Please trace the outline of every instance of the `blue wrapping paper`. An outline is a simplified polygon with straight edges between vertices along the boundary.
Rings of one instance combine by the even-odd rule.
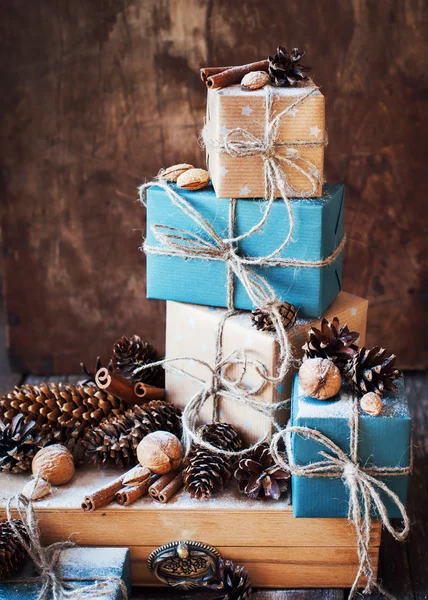
[[[57,565],[58,571],[62,577],[73,580],[73,578],[89,578],[86,582],[76,581],[76,586],[88,586],[107,577],[117,577],[122,579],[130,593],[131,583],[130,554],[128,548],[90,548],[77,547],[62,550]],[[0,583],[0,600],[36,600],[40,592],[40,582],[24,583],[18,582],[19,578],[26,578],[37,577],[37,573],[29,559],[15,576],[16,583]],[[102,595],[103,600],[123,600],[119,582],[113,582],[111,586],[111,595]]]
[[[363,466],[392,467],[408,467],[410,459],[411,429],[411,421],[409,413],[404,381],[396,381],[399,391],[386,393],[383,398],[383,411],[378,417],[371,416],[361,411],[359,423],[359,437],[358,452],[359,464]],[[349,446],[350,432],[348,423],[351,407],[351,399],[346,386],[342,386],[340,393],[329,401],[321,401],[305,396],[300,387],[298,374],[293,382],[291,421],[292,426],[308,427],[319,431],[330,439],[349,455]],[[313,478],[292,475],[292,503],[294,516],[316,518],[333,517],[344,518],[348,516],[349,493],[342,479],[324,478]],[[294,433],[291,439],[291,446],[294,462],[301,466],[324,459],[318,453],[326,448],[315,441]],[[400,498],[405,507],[407,497],[408,475],[379,478]],[[402,517],[395,504],[381,491],[381,496],[390,518]]]
[[[222,307],[226,306],[227,266],[224,262],[147,254],[147,297],[167,300]],[[329,256],[339,244],[343,236],[344,189],[342,185],[324,184],[322,198],[310,199],[296,199],[291,201],[295,223],[293,238],[279,256],[283,258],[291,258],[309,260],[321,260]],[[341,290],[342,253],[330,264],[321,268],[293,267],[255,267],[254,271],[266,279],[280,300],[291,302],[298,308],[300,317],[320,317]],[[244,255],[254,257],[267,256],[283,242],[289,230],[289,219],[283,200],[276,200],[267,221],[261,231],[239,242],[238,248]],[[154,185],[147,191],[147,245],[159,246],[151,228],[152,224],[160,224],[185,230],[207,237],[188,216],[172,204],[165,192]],[[230,200],[217,198],[214,189],[210,186],[202,190],[194,192],[177,190],[207,220],[222,238],[229,238],[228,223]],[[237,204],[234,235],[241,235],[260,221],[267,200],[253,199],[238,199]],[[254,308],[243,286],[235,277],[235,308],[250,310]]]

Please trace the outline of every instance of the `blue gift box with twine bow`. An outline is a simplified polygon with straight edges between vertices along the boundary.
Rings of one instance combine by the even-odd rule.
[[[411,421],[409,413],[404,381],[400,380],[395,382],[398,388],[397,392],[384,393],[382,413],[377,416],[371,416],[361,411],[359,415],[358,428],[358,465],[366,469],[370,476],[370,467],[399,467],[404,469],[408,467],[410,462],[411,430]],[[293,385],[291,413],[291,426],[317,430],[335,444],[348,456],[350,451],[350,419],[352,408],[352,395],[344,384],[339,394],[327,401],[318,400],[308,397],[303,393],[299,384],[299,376],[296,374]],[[310,477],[302,475],[292,475],[292,503],[294,516],[311,518],[348,517],[349,501],[349,489],[343,478]],[[315,439],[311,439],[301,433],[292,433],[289,447],[295,464],[301,466],[325,460],[319,452],[325,452],[337,458],[334,452]],[[405,507],[407,498],[408,474],[385,477],[374,477],[385,484],[394,493]],[[401,514],[396,503],[379,487],[375,486],[390,518],[400,518]],[[361,488],[357,491],[361,500]],[[379,516],[375,510],[372,514]]]
[[[63,549],[60,553],[56,567],[56,572],[75,590],[82,590],[82,598],[84,589],[96,582],[103,586],[100,592],[95,591],[92,597],[106,600],[123,600],[124,596],[121,590],[120,581],[126,586],[128,594],[130,593],[131,583],[130,554],[128,548],[114,548],[110,547],[96,548],[75,547]],[[35,600],[39,597],[42,583],[36,578],[39,574],[33,566],[29,559],[13,578],[13,583],[0,583],[0,600]],[[23,582],[19,579],[30,579],[34,577],[34,582]],[[76,597],[80,597],[79,591],[76,591]]]
[[[222,240],[243,235],[259,223],[268,204],[267,200],[217,198],[211,185],[199,191],[180,190],[172,183],[171,187],[215,230],[217,241],[189,213],[173,203],[164,189],[154,186],[147,190],[147,234],[145,248],[147,255],[147,297],[152,298],[215,306],[227,306],[228,255]],[[279,300],[290,302],[298,308],[300,317],[320,317],[341,290],[344,201],[344,189],[342,185],[324,184],[322,198],[292,199],[290,203],[294,222],[292,238],[279,254],[263,265],[244,264],[247,274],[262,277],[271,287]],[[267,257],[281,245],[289,232],[290,221],[286,206],[279,198],[273,202],[271,210],[262,228],[232,245],[235,261],[251,257]],[[234,274],[234,308],[252,310],[255,306],[239,278]],[[179,256],[177,250],[181,244],[196,252],[202,250],[206,259],[189,256]],[[296,264],[289,266],[275,264],[276,258],[294,260]],[[229,220],[232,201],[236,208],[232,234]],[[322,266],[305,266],[305,262],[320,263],[332,255],[334,259]]]

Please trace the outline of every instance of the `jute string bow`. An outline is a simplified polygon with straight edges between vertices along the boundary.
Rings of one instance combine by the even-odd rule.
[[[32,501],[21,494],[8,499],[6,510],[8,521],[14,533],[32,560],[40,576],[27,578],[18,578],[0,583],[39,583],[41,587],[37,600],[95,600],[105,597],[110,597],[118,585],[120,589],[123,600],[128,600],[128,595],[126,585],[120,577],[111,576],[83,578],[79,577],[67,578],[60,575],[57,568],[57,563],[62,550],[76,546],[72,541],[66,541],[54,543],[44,549],[41,545],[39,528]],[[16,501],[16,509],[20,518],[24,525],[28,536],[28,542],[23,536],[12,518],[12,505]],[[88,585],[78,585],[78,583],[91,582],[96,581]]]
[[[341,478],[349,491],[349,510],[348,517],[355,529],[357,537],[357,550],[359,561],[359,567],[348,599],[354,598],[362,577],[366,577],[366,585],[362,593],[367,594],[376,591],[390,599],[395,600],[377,581],[370,553],[371,523],[371,509],[375,507],[384,527],[397,541],[404,541],[409,533],[410,523],[404,506],[397,495],[389,489],[387,485],[377,478],[381,477],[404,476],[412,471],[412,452],[409,467],[392,467],[362,466],[358,463],[359,411],[358,399],[353,397],[351,401],[351,411],[349,420],[350,436],[350,449],[349,456],[337,445],[319,431],[305,427],[290,426],[274,435],[271,442],[271,452],[276,462],[285,470],[296,476],[334,478]],[[291,435],[300,435],[325,447],[325,450],[318,452],[324,459],[305,465],[299,465],[294,462],[291,447]],[[403,521],[403,527],[400,531],[392,526],[380,493],[381,491],[396,505]],[[287,450],[286,455],[279,450],[280,442],[285,442]]]

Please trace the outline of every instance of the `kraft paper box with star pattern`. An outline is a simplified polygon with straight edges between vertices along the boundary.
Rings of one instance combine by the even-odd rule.
[[[206,134],[207,165],[217,197],[250,198],[265,198],[265,191],[263,158],[259,156],[232,156],[223,150],[222,146],[228,133],[240,127],[259,140],[263,140],[266,116],[265,106],[266,94],[265,88],[251,91],[236,85],[218,89],[209,89],[207,97]],[[314,191],[310,194],[311,186],[307,177],[291,165],[280,161],[289,182],[297,192],[315,197],[321,196],[323,178],[325,127],[325,98],[318,89],[281,118],[276,142],[283,145],[275,148],[282,157],[288,154],[294,159],[297,153],[300,158],[293,161],[306,172],[312,172],[314,167],[318,174],[319,182]],[[288,88],[283,87],[273,88],[274,96],[272,112],[272,118],[304,95],[308,86]],[[246,138],[240,134],[234,134],[233,138]],[[287,146],[287,142],[299,142],[295,145]],[[281,197],[277,189],[275,197]]]
[[[215,342],[218,325],[224,314],[225,309],[173,302],[169,301],[167,305],[166,358],[194,357],[206,362],[213,366],[215,357]],[[223,338],[223,357],[239,349],[245,349],[249,357],[259,360],[272,372],[278,356],[278,346],[273,333],[256,330],[252,325],[249,311],[243,311],[226,320]],[[320,324],[321,319],[302,319],[298,318],[295,325],[287,332],[295,361],[292,365],[288,374],[279,386],[268,385],[256,398],[267,403],[274,403],[290,398],[293,377],[297,370],[299,359],[303,356],[302,346],[306,341],[309,328]],[[220,419],[237,427],[247,442],[255,442],[267,432],[271,432],[270,422],[267,417],[248,408],[225,399],[220,399]],[[337,316],[343,325],[348,324],[351,330],[360,333],[359,345],[364,345],[366,332],[368,300],[341,291],[324,315],[329,321]],[[201,385],[186,376],[167,369],[166,374],[167,397],[175,405],[184,408],[193,395],[201,389]],[[190,360],[178,360],[174,365],[202,381],[209,381],[210,373],[207,368]],[[260,377],[250,365],[243,379],[243,385],[253,387],[262,381]],[[208,400],[201,412],[201,422],[212,422],[212,401]],[[239,376],[240,367],[236,365],[226,373],[232,378]],[[288,419],[288,411],[282,411],[278,418],[284,425]]]

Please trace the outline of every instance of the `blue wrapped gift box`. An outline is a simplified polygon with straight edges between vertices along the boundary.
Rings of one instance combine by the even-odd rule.
[[[221,260],[183,259],[183,257],[147,254],[147,297],[167,300],[222,307],[226,306],[227,280],[227,265]],[[295,199],[291,202],[295,225],[292,239],[278,257],[318,261],[330,256],[343,238],[344,189],[342,185],[324,184],[322,198]],[[273,266],[253,267],[255,272],[265,278],[274,289],[278,299],[292,303],[298,308],[300,317],[320,317],[341,290],[342,258],[341,252],[332,263],[321,268]],[[147,245],[157,247],[161,246],[152,230],[152,225],[159,224],[184,230],[208,239],[206,233],[201,230],[189,216],[171,202],[164,190],[153,185],[147,192]],[[254,257],[266,256],[273,252],[284,240],[289,230],[289,220],[286,208],[282,200],[276,200],[267,221],[262,230],[238,242],[238,249],[242,255]],[[200,191],[177,190],[211,225],[221,238],[229,238],[228,223],[231,199],[216,197],[214,189],[210,186]],[[249,230],[260,221],[267,200],[255,199],[239,199],[237,201],[234,235],[241,235]],[[235,278],[235,308],[250,310],[254,308],[242,284]]]
[[[131,586],[130,554],[128,548],[101,547],[103,548],[76,547],[62,550],[57,563],[57,572],[63,577],[67,579],[67,583],[73,584],[73,579],[76,579],[75,586],[89,586],[97,581],[102,582],[103,579],[110,577],[121,579],[125,584],[129,594]],[[13,578],[17,582],[5,583],[0,582],[0,600],[36,600],[40,592],[40,583],[35,579],[34,583],[27,583],[19,582],[19,579],[37,578],[38,573],[29,559]],[[122,600],[123,596],[120,587],[119,581],[109,582],[110,595],[102,595],[103,600]],[[88,581],[76,581],[80,578],[88,579]]]
[[[358,452],[359,464],[363,466],[392,467],[408,467],[410,459],[411,431],[411,423],[405,389],[404,380],[395,381],[399,391],[386,393],[383,397],[383,410],[379,416],[371,416],[361,411],[359,423],[359,439]],[[317,400],[304,395],[299,384],[299,376],[296,375],[293,383],[291,417],[291,425],[316,429],[329,438],[349,455],[350,428],[348,423],[351,407],[351,397],[345,385],[340,393],[328,401]],[[348,514],[349,493],[342,479],[318,477],[312,478],[292,475],[292,504],[295,517],[321,518],[328,517],[346,518]],[[306,465],[323,459],[319,452],[328,450],[317,442],[294,432],[291,436],[291,446],[294,462],[299,465]],[[402,503],[406,506],[408,475],[379,478],[400,498]],[[390,518],[400,518],[401,514],[394,503],[381,490],[381,496]]]

